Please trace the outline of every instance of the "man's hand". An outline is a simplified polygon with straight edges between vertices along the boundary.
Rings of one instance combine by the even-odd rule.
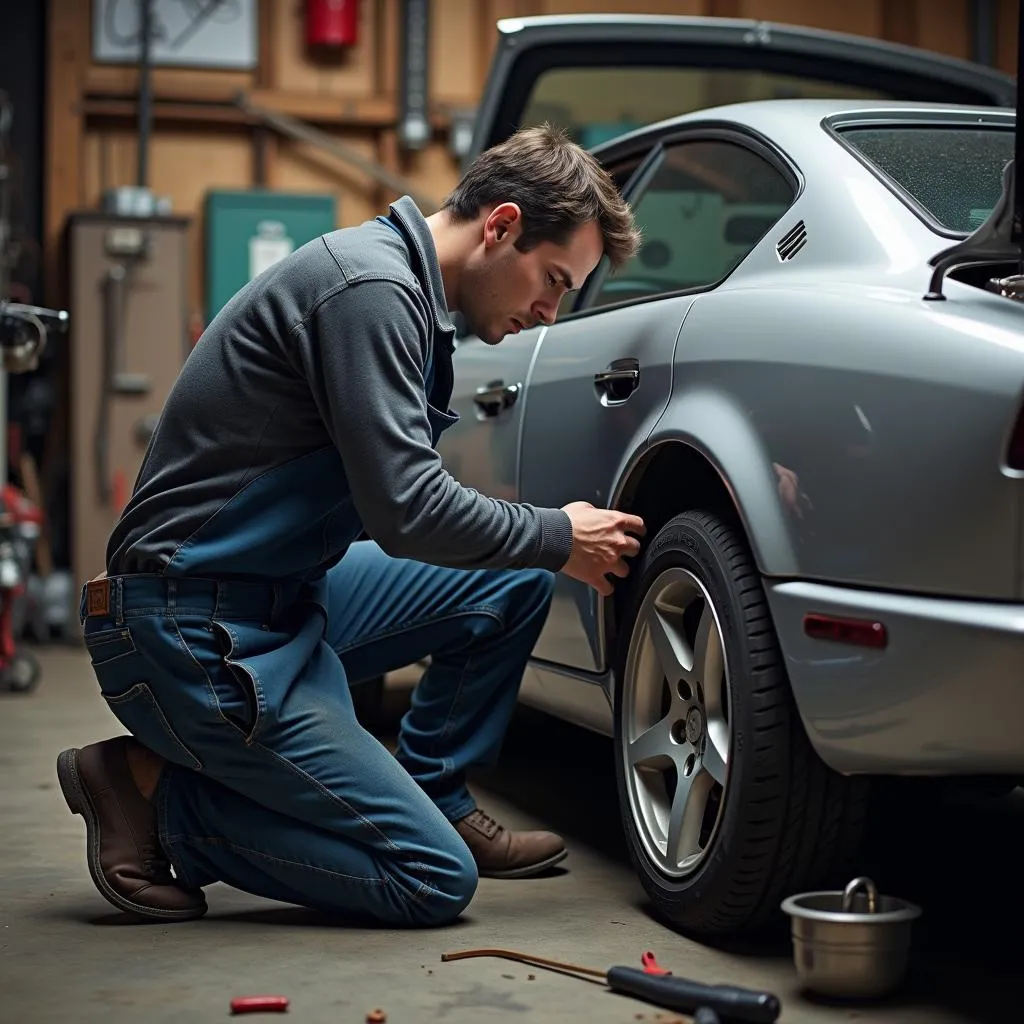
[[[624,557],[635,556],[640,550],[640,542],[632,533],[642,537],[647,530],[641,518],[621,512],[596,508],[588,502],[573,502],[563,508],[571,520],[573,533],[573,550],[561,572],[593,587],[604,596],[612,595],[613,586],[605,577],[608,573],[625,578],[630,571]]]

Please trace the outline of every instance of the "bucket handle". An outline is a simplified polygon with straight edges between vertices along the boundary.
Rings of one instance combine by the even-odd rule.
[[[876,913],[878,909],[878,893],[875,885],[870,878],[863,876],[854,879],[845,887],[842,900],[842,910],[847,913],[851,911],[854,896],[858,890],[864,890],[867,895],[869,913]]]

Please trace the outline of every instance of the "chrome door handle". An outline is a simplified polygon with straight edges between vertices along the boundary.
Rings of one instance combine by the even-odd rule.
[[[515,403],[522,389],[522,385],[518,383],[506,385],[502,380],[489,382],[490,383],[477,389],[473,401],[481,409],[484,416],[491,417],[495,416]]]
[[[603,404],[616,404],[626,401],[639,385],[640,375],[639,362],[635,359],[627,358],[613,361],[607,369],[594,374],[594,384],[603,393],[601,400]]]
[[[639,369],[616,369],[598,372],[594,376],[595,384],[602,385],[619,381],[637,384],[639,380]]]

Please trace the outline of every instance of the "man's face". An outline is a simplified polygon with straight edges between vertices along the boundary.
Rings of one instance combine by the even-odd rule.
[[[484,220],[482,240],[463,270],[459,287],[459,306],[469,329],[488,344],[497,344],[508,334],[543,323],[553,323],[561,300],[566,293],[579,288],[600,260],[603,250],[601,234],[596,221],[579,226],[564,245],[544,241],[529,252],[520,252],[514,245],[523,230],[521,213],[515,204],[501,204]]]

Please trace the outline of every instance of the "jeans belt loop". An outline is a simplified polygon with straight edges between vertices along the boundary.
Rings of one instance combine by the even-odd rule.
[[[168,577],[167,582],[166,602],[168,613],[172,619],[176,616],[177,580]]]
[[[123,580],[120,576],[116,576],[109,580],[110,598],[114,620],[116,624],[120,626],[124,624]]]

